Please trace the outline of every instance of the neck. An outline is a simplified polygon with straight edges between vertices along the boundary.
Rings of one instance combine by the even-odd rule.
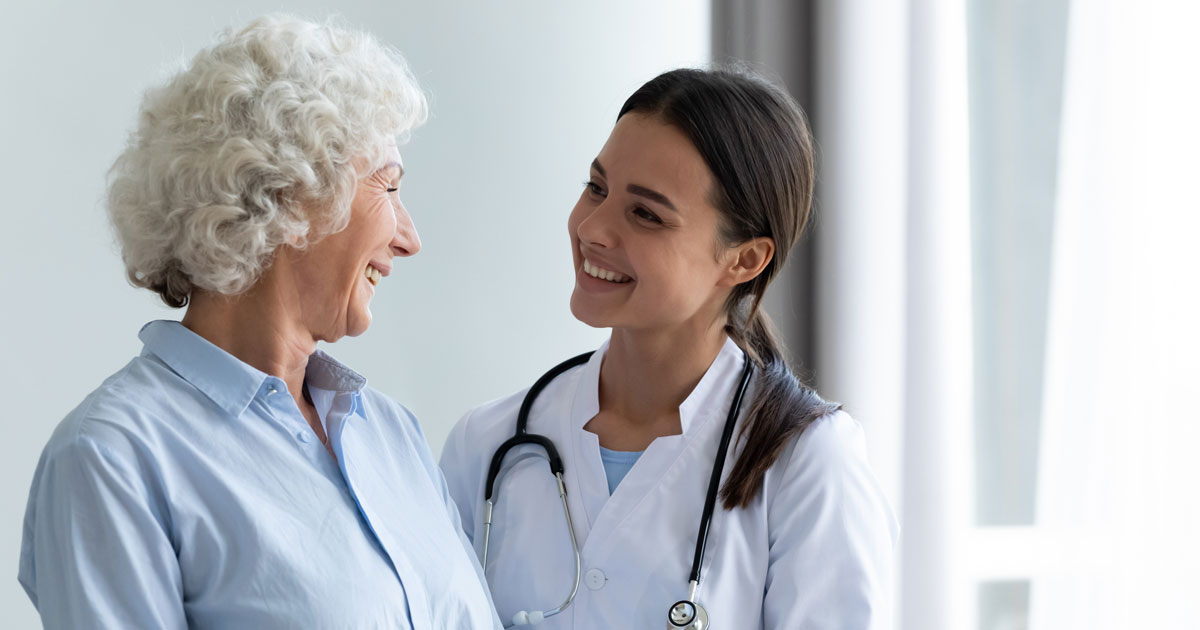
[[[669,415],[677,418],[678,408],[699,382],[720,351],[726,339],[723,319],[701,329],[690,327],[664,331],[613,329],[608,350],[601,368],[599,398],[601,411],[613,412],[633,423],[651,423]]]
[[[304,409],[302,389],[308,358],[316,348],[316,338],[302,326],[298,315],[301,311],[295,295],[291,295],[265,275],[255,286],[243,295],[231,297],[199,290],[193,292],[182,324],[194,332],[250,366],[284,381],[298,406]]]

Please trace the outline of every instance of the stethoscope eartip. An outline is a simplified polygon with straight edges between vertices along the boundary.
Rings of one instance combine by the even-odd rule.
[[[544,611],[535,610],[533,611],[519,611],[515,613],[512,619],[512,625],[506,626],[510,628],[513,627],[539,624],[545,619],[545,615]]]

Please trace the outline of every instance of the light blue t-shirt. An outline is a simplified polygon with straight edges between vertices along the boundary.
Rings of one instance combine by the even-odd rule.
[[[600,453],[606,476],[610,496],[613,492],[639,458],[642,452],[615,451],[600,446]]]
[[[319,350],[309,358],[305,381],[326,430],[336,461],[317,438],[281,380],[254,369],[176,322],[156,321],[141,329],[144,352],[107,380],[59,424],[38,462],[26,511],[18,578],[49,628],[393,628],[431,630],[446,628],[500,628],[476,560],[460,528],[459,515],[415,418],[406,409],[367,386],[364,378]]]

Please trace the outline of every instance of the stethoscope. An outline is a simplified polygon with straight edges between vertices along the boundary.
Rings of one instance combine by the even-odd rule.
[[[581,558],[567,501],[562,460],[552,441],[545,436],[527,433],[528,416],[536,397],[552,381],[564,372],[587,362],[594,353],[588,352],[558,364],[536,381],[524,398],[519,409],[514,435],[499,446],[491,459],[486,483],[481,564],[486,574],[488,548],[492,519],[494,490],[504,457],[512,448],[524,444],[534,444],[542,447],[546,453],[550,469],[555,477],[574,554],[574,581],[570,592],[564,601],[556,607],[548,610],[518,611],[513,617],[511,627],[536,624],[565,610],[577,594],[581,572]],[[696,602],[696,593],[700,580],[702,564],[724,463],[743,398],[752,374],[752,362],[745,356],[742,376],[725,423],[716,459],[712,469],[699,529],[689,581],[688,597],[671,605],[667,617],[667,630],[706,630],[709,626],[709,619],[706,609]]]

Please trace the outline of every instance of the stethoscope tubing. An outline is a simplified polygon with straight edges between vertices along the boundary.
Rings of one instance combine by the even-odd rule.
[[[581,557],[566,496],[562,459],[552,441],[545,436],[528,433],[527,428],[529,414],[537,397],[546,386],[561,374],[588,361],[594,352],[587,352],[565,360],[541,376],[527,392],[519,409],[514,435],[498,447],[491,460],[485,487],[485,502],[481,565],[486,572],[492,517],[494,489],[504,458],[511,449],[523,444],[537,444],[546,452],[550,469],[556,479],[574,553],[575,575],[571,592],[559,606],[544,612],[543,617],[548,617],[562,612],[572,602],[578,591],[581,568]],[[753,364],[748,355],[744,355],[744,363],[740,381],[726,419],[705,498],[689,580],[688,603],[694,602],[700,581],[702,566],[723,470],[738,415],[753,372]]]
[[[570,594],[556,607],[542,612],[542,618],[559,614],[568,607],[577,594],[581,578],[582,559],[568,505],[566,485],[564,481],[562,460],[552,441],[545,436],[527,433],[528,415],[538,394],[555,378],[567,370],[587,362],[594,353],[586,352],[560,363],[537,380],[526,395],[519,410],[515,434],[498,447],[490,463],[486,485],[481,567],[486,571],[492,521],[494,488],[505,456],[513,448],[522,444],[535,444],[542,447],[546,453],[550,470],[555,477],[574,555],[574,577]],[[505,628],[514,627],[515,623]]]
[[[692,568],[689,577],[689,582],[698,585],[700,581],[702,564],[716,501],[727,453],[743,398],[749,384],[753,364],[746,355],[739,385],[731,405],[729,415],[724,426],[715,462],[711,473],[698,533]]]

